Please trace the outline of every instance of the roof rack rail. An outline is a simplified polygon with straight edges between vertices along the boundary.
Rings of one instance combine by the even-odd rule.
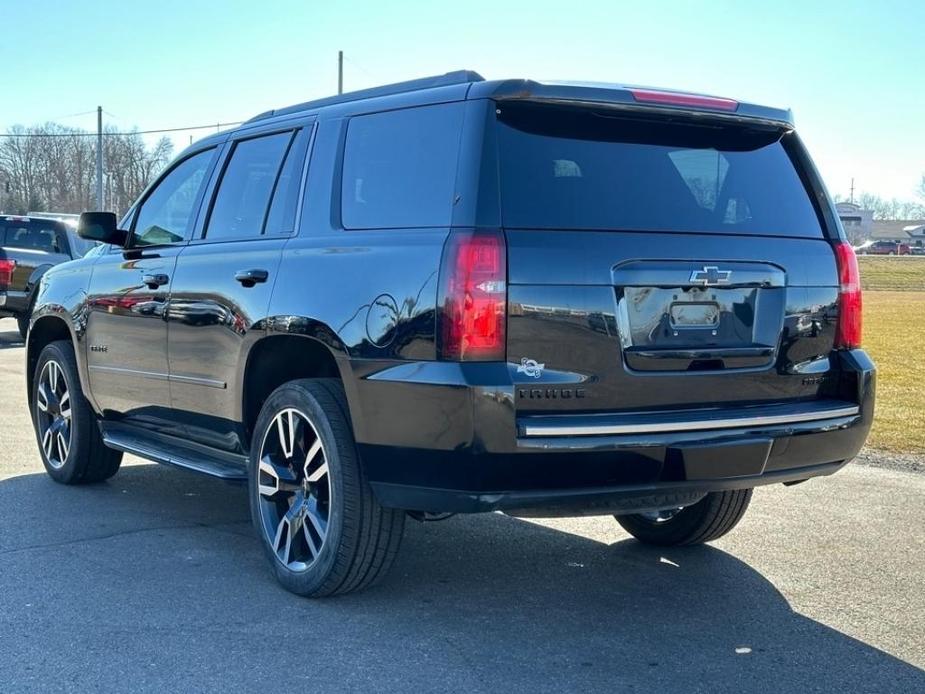
[[[399,94],[431,88],[484,81],[483,77],[475,71],[465,70],[458,70],[441,75],[427,77],[360,90],[306,102],[283,108],[264,112],[246,121],[247,124],[275,116],[283,115],[300,111],[365,99]]]

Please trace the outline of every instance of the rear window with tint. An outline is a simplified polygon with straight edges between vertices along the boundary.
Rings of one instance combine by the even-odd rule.
[[[611,229],[822,237],[822,229],[811,200],[781,140],[781,132],[732,126],[676,123],[619,116],[603,112],[534,105],[502,105],[499,120],[499,146],[503,225],[515,228]]]
[[[348,126],[345,148],[342,184],[342,222],[346,229],[430,227],[448,226],[451,219],[458,149],[463,116],[463,104],[451,103],[352,117]]]
[[[51,253],[67,253],[67,248],[64,231],[57,222],[35,219],[28,221],[8,221],[0,220],[0,245],[12,248],[40,251]]]

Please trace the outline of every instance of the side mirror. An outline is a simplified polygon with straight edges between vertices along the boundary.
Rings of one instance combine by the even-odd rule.
[[[127,238],[127,232],[117,228],[117,219],[115,213],[105,212],[85,212],[80,215],[78,223],[77,232],[80,237],[88,240],[120,246],[124,246]]]

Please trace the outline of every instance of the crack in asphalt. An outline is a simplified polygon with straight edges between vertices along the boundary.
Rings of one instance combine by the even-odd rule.
[[[76,538],[64,541],[23,546],[0,550],[0,556],[35,550],[63,547],[82,543],[93,542],[154,531],[180,529],[191,529],[202,528],[240,537],[249,537],[250,533],[245,533],[223,530],[221,526],[229,524],[220,524],[194,523],[192,524],[179,524],[156,526],[126,530],[100,535],[83,538]],[[240,521],[237,523],[245,523],[248,521]]]

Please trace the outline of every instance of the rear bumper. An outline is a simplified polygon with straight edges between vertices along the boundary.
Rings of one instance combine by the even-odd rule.
[[[490,364],[472,365],[425,363],[374,370],[360,379],[350,401],[362,459],[373,489],[383,506],[433,512],[541,511],[543,515],[576,515],[628,512],[673,504],[673,499],[694,497],[713,491],[799,481],[836,472],[862,448],[872,423],[875,394],[875,367],[863,351],[840,352],[840,378],[828,400],[778,406],[709,412],[683,420],[669,414],[515,417],[513,388],[505,365]]]

